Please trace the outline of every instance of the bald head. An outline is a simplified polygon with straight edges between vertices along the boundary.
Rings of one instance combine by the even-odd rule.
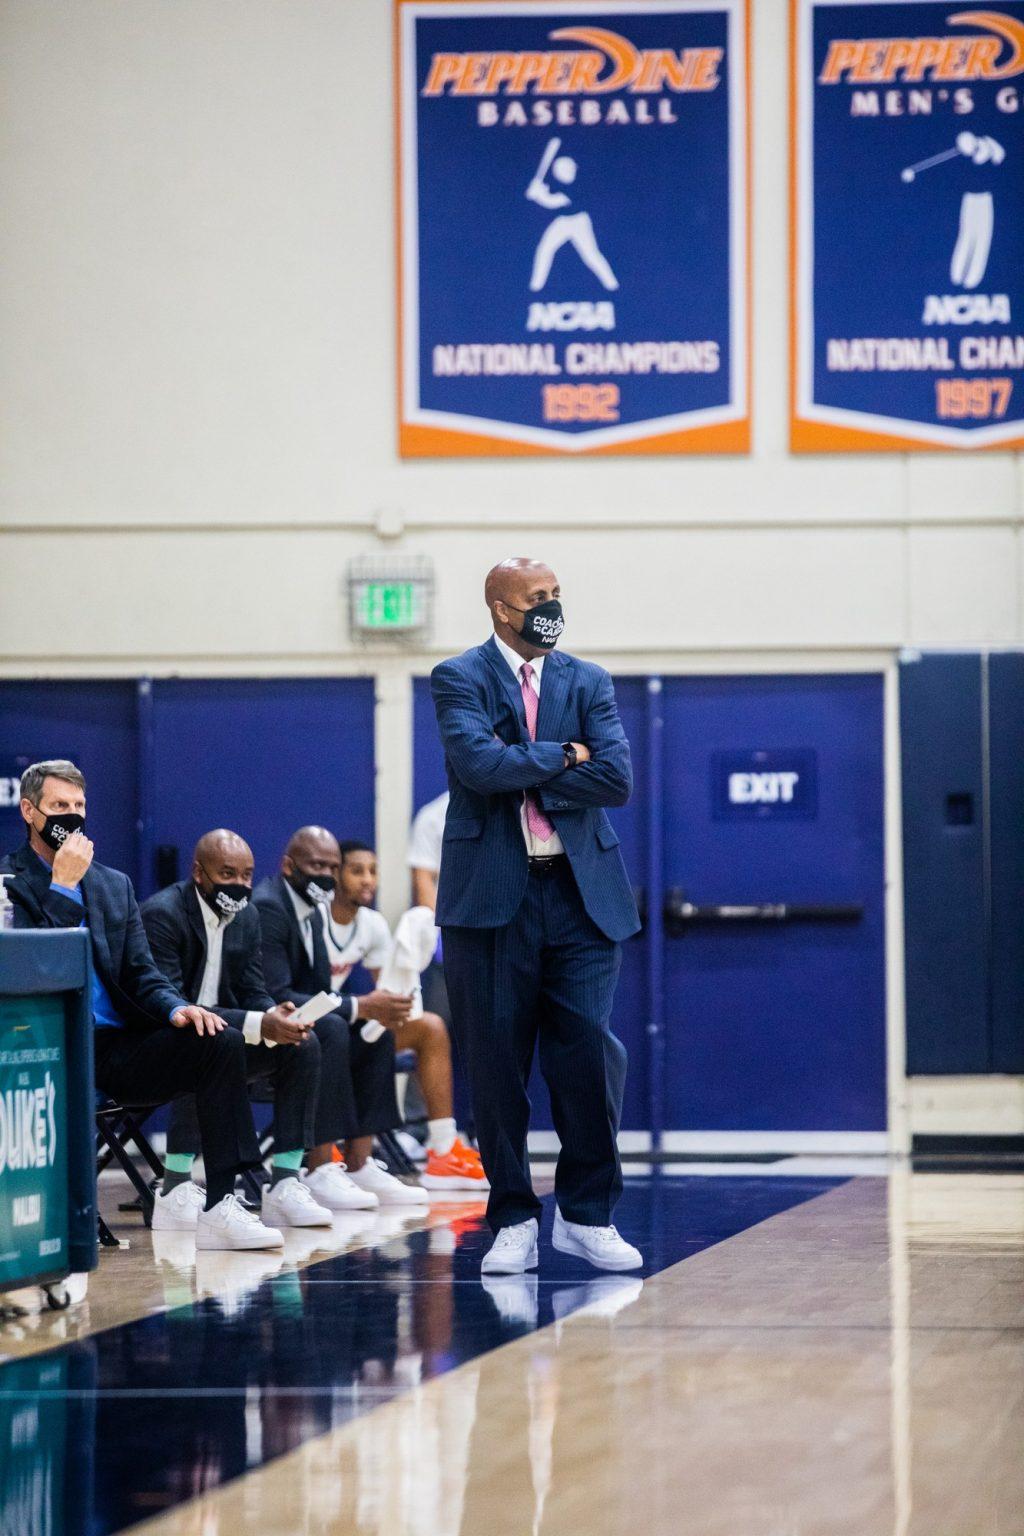
[[[327,828],[317,825],[307,825],[297,830],[290,839],[285,851],[285,857],[293,861],[308,856],[314,858],[324,857],[335,860],[340,859],[337,839]]]
[[[546,653],[561,632],[561,624],[558,620],[555,636],[547,645],[535,645],[526,616],[531,609],[556,603],[560,597],[560,588],[556,574],[545,563],[526,557],[512,557],[501,562],[490,570],[485,580],[485,601],[490,610],[495,634],[520,655],[531,660]],[[556,616],[560,611],[555,607],[551,612]]]
[[[226,828],[209,830],[198,840],[193,853],[192,878],[200,893],[222,920],[229,920],[247,905],[253,881],[254,863],[251,848],[240,835]]]
[[[225,858],[235,861],[247,859],[251,865],[253,858],[250,847],[240,835],[228,829],[218,828],[207,832],[199,839],[195,847],[193,857],[194,861],[212,867]]]
[[[551,569],[542,562],[526,557],[511,557],[494,566],[485,577],[485,602],[492,612],[495,601],[499,600],[505,603],[516,602],[535,585],[546,586],[557,586],[557,579]]]

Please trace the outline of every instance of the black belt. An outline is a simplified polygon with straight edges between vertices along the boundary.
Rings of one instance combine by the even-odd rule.
[[[548,875],[567,863],[567,857],[564,853],[556,855],[529,857],[528,861],[530,873],[536,875]]]

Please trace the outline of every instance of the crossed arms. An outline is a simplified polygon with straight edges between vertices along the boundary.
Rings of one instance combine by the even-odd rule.
[[[618,715],[611,678],[602,671],[585,706],[580,738],[590,750],[590,760],[566,770],[560,743],[541,741],[506,745],[496,735],[477,688],[448,661],[433,669],[431,684],[441,737],[449,763],[461,783],[482,796],[536,789],[544,810],[619,806],[628,800],[633,786],[629,747]]]

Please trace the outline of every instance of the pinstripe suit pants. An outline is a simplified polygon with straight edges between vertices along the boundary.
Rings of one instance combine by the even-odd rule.
[[[608,939],[587,916],[567,858],[542,872],[532,869],[520,909],[504,928],[443,927],[444,966],[456,1036],[469,1081],[481,1155],[491,1186],[487,1216],[493,1230],[539,1215],[541,1208],[530,1178],[527,1151],[529,1112],[527,1085],[538,1040],[540,1066],[550,1094],[554,1124],[562,1145],[556,1169],[556,1202],[567,1221],[605,1225],[621,1191],[622,1179],[616,1141],[626,1069],[626,1050],[609,1028],[620,957],[619,945]]]

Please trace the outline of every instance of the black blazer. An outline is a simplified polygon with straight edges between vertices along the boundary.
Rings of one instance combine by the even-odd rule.
[[[253,903],[258,910],[262,937],[263,970],[268,990],[278,1002],[292,1001],[299,1006],[321,991],[331,992],[333,988],[329,962],[324,951],[324,964],[318,969],[309,960],[296,914],[283,877],[279,875],[261,881],[254,891]],[[354,1023],[356,1005],[350,997],[339,1011]]]
[[[125,874],[94,862],[79,885],[85,909],[71,898],[51,888],[51,872],[26,843],[0,861],[0,874],[11,875],[5,885],[14,905],[15,928],[77,928],[86,918],[90,935],[94,968],[105,986],[117,1012],[127,1026],[147,1030],[169,1024],[170,1015],[188,1002],[168,981],[154,963],[131,882]]]
[[[200,897],[193,881],[187,880],[171,885],[144,901],[140,911],[156,964],[193,1004],[198,998],[207,959],[208,937],[200,907]],[[246,1011],[266,1012],[275,1006],[263,976],[259,914],[251,904],[229,922],[224,932],[218,997],[214,1008],[229,1025],[242,1030]]]

